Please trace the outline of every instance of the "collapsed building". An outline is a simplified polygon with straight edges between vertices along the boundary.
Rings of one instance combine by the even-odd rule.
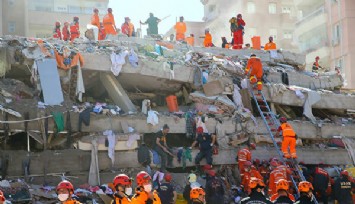
[[[185,44],[173,44],[152,39],[129,38],[120,36],[118,40],[93,42],[77,39],[72,44],[53,39],[45,40],[6,36],[0,40],[0,73],[3,78],[0,82],[1,119],[1,169],[3,178],[13,178],[24,177],[34,183],[54,183],[60,180],[61,175],[75,177],[74,183],[81,184],[89,181],[89,185],[97,185],[104,182],[110,182],[118,170],[129,174],[143,167],[137,160],[137,148],[143,144],[151,147],[155,133],[166,123],[170,128],[168,144],[177,149],[190,146],[193,140],[193,119],[198,111],[202,111],[208,118],[206,123],[208,131],[217,133],[219,153],[213,156],[215,166],[222,166],[234,164],[237,150],[248,141],[254,141],[259,145],[253,153],[253,158],[268,159],[278,155],[276,151],[248,90],[243,69],[250,55],[254,52],[262,61],[265,74],[263,92],[273,112],[288,118],[298,136],[297,146],[299,160],[309,164],[317,164],[321,162],[333,165],[343,165],[354,164],[354,155],[352,151],[355,127],[354,123],[355,95],[342,91],[343,79],[340,72],[330,71],[317,74],[305,71],[305,56],[286,51],[234,50],[211,48],[190,47]],[[57,54],[66,50],[73,55],[71,62],[64,62]],[[182,172],[183,164],[174,159],[175,172]],[[193,160],[186,160],[183,168],[195,166]],[[192,150],[193,159],[199,150]],[[69,69],[57,69],[64,65]],[[174,104],[175,98],[178,104],[178,109]]]

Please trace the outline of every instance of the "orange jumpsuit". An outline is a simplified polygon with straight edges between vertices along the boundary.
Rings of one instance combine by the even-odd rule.
[[[251,169],[249,172],[244,172],[244,175],[242,179],[242,184],[244,187],[244,191],[248,193],[250,193],[249,183],[251,178],[254,177],[259,179],[263,181],[263,178],[260,173],[256,170]]]
[[[283,139],[281,147],[281,151],[283,152],[285,158],[297,158],[296,151],[296,135],[292,127],[288,122],[281,124],[281,125],[278,129],[278,131],[282,131]],[[288,146],[290,149],[290,154],[288,151]]]
[[[121,31],[123,35],[124,34],[128,36],[129,36],[130,32],[130,28],[128,23],[123,23],[121,27]]]
[[[63,40],[66,41],[70,40],[70,34],[68,26],[65,26],[62,28]]]
[[[210,33],[206,33],[205,35],[204,42],[204,47],[212,47],[213,43],[212,45],[212,35]]]
[[[78,201],[74,200],[69,200],[61,203],[65,204],[82,204]]]
[[[274,194],[270,197],[270,201],[273,202],[274,202],[278,199],[279,195],[277,194],[278,193]],[[294,203],[296,201],[295,197],[291,194],[288,194],[289,199],[293,201]]]
[[[272,42],[270,42],[266,44],[265,43],[264,50],[276,50],[277,48],[276,47],[276,43]]]
[[[101,27],[99,30],[99,38],[98,39],[100,40],[104,40],[106,37],[106,33],[104,27]]]
[[[175,26],[174,27],[176,31],[176,40],[179,41],[184,41],[185,39],[185,33],[187,29],[186,27],[186,23],[182,22],[177,22]]]
[[[187,44],[192,45],[190,46],[194,46],[194,37],[186,37],[186,40]]]
[[[247,161],[251,161],[252,156],[250,151],[248,150],[250,149],[245,148],[240,150],[239,150],[237,154],[238,162],[238,166],[240,173],[240,174],[243,180],[244,168],[244,163]]]
[[[79,53],[76,54],[71,60],[71,61],[70,65],[65,65],[64,62],[64,56],[59,54],[56,50],[55,52],[55,56],[57,63],[57,67],[61,69],[67,70],[77,65],[78,61],[80,62],[80,66],[83,67],[84,63],[84,60],[81,54]]]
[[[279,169],[277,169],[273,170],[270,174],[269,185],[269,190],[268,194],[271,195],[275,194],[276,192],[277,194],[276,189],[276,184],[280,179],[284,179],[287,180],[287,176],[285,172],[284,172]]]
[[[100,27],[99,15],[95,13],[92,15],[91,21],[91,25],[93,25],[97,27],[97,28],[101,28]]]
[[[245,73],[247,76],[250,70],[250,83],[253,84],[257,83],[257,88],[260,92],[262,89],[262,83],[263,69],[262,64],[260,59],[256,57],[251,57],[248,61],[245,71]]]
[[[131,204],[131,200],[127,197],[119,198],[120,197],[115,197],[113,201],[112,200],[111,204]]]
[[[130,21],[129,24],[129,35],[127,36],[132,37],[133,33],[135,29],[134,30],[134,26]]]
[[[72,42],[75,38],[79,38],[80,36],[79,23],[72,23],[70,26],[70,31],[71,35],[70,39]]]
[[[147,194],[144,190],[144,192],[138,192],[132,197],[131,202],[133,204],[146,204],[146,202],[148,199],[148,192]],[[161,201],[156,191],[153,192],[154,196],[153,204],[161,204]]]
[[[103,23],[105,30],[106,34],[114,35],[118,34],[117,33],[115,26],[115,22],[114,17],[112,13],[109,13],[105,15],[103,19]]]

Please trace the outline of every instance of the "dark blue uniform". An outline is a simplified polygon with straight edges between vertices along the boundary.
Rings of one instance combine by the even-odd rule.
[[[210,134],[205,133],[203,134],[198,134],[196,140],[199,143],[200,151],[196,156],[195,160],[195,164],[198,165],[199,165],[201,160],[204,158],[206,158],[206,160],[207,164],[212,165],[213,160],[212,157],[212,148],[211,144],[212,142],[212,138]]]

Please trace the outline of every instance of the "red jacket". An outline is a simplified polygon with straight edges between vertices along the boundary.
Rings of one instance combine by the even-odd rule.
[[[72,42],[75,38],[79,38],[80,36],[79,23],[75,23],[74,25],[74,23],[70,25],[71,40]]]
[[[70,32],[68,26],[65,26],[62,28],[63,40],[66,41],[70,40]]]
[[[59,28],[56,28],[53,34],[53,38],[57,38],[62,40],[62,36],[61,32]]]

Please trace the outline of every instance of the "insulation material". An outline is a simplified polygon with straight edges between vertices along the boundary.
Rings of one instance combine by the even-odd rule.
[[[234,113],[235,109],[236,108],[234,103],[228,98],[225,96],[217,96],[208,97],[204,94],[200,92],[193,92],[195,93],[190,93],[190,99],[196,103],[199,103],[211,105],[215,105],[226,113],[230,114]]]

